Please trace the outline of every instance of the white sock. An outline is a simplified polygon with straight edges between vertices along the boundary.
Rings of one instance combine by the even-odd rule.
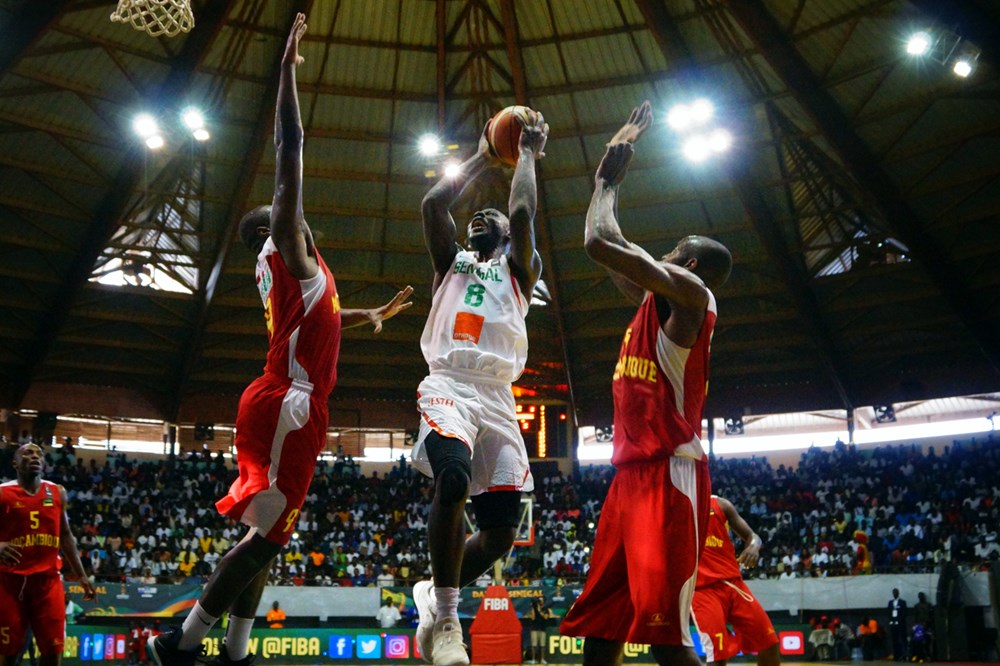
[[[201,606],[198,601],[182,624],[182,635],[178,644],[178,649],[184,651],[194,651],[201,645],[202,641],[219,618],[211,616]]]
[[[457,610],[459,599],[459,588],[451,587],[434,587],[437,609],[437,621],[440,622],[445,619],[458,620]]]
[[[242,618],[231,615],[225,639],[226,650],[230,661],[239,661],[245,658],[248,652],[248,645],[252,626],[254,622],[254,618]]]

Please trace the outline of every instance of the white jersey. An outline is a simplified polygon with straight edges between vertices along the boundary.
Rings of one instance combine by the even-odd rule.
[[[421,339],[421,347],[431,373],[443,373],[475,382],[509,384],[517,380],[525,367],[528,347],[525,319],[529,305],[510,269],[507,255],[485,262],[477,262],[475,254],[466,250],[459,250],[434,296],[432,305]]]

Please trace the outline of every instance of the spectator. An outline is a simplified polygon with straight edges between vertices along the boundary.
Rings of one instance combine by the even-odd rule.
[[[393,603],[391,596],[386,596],[383,600],[383,604],[376,613],[375,618],[378,622],[381,628],[386,629],[394,627],[402,617],[399,609]]]
[[[280,607],[279,603],[276,599],[272,604],[272,608],[266,613],[266,619],[271,629],[279,629],[284,628],[284,622],[286,619],[286,614]]]
[[[889,658],[896,661],[905,661],[907,656],[906,652],[907,632],[906,614],[907,604],[905,600],[900,598],[898,589],[894,588],[892,592],[892,599],[888,602],[889,620],[889,629],[892,646],[892,653]]]
[[[551,610],[545,606],[544,598],[534,597],[531,608],[525,617],[530,634],[529,658],[526,663],[531,664],[548,664],[545,658],[546,652],[546,629],[554,616]]]
[[[928,601],[925,592],[918,592],[918,603],[913,607],[914,622],[911,632],[909,653],[911,658],[921,662],[933,658],[933,635],[934,623],[933,618],[934,612],[933,605]]]

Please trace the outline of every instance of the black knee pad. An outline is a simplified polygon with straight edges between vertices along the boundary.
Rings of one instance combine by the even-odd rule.
[[[433,431],[427,437],[424,444],[436,483],[437,492],[439,492],[441,501],[448,504],[464,501],[468,493],[471,480],[471,452],[465,443],[457,439],[444,437]]]

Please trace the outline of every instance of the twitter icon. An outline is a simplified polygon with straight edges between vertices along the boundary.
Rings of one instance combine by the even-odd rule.
[[[357,657],[361,659],[381,659],[381,636],[377,635],[368,635],[362,634],[357,636]]]

